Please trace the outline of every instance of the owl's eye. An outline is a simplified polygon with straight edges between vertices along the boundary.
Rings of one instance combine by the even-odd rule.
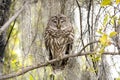
[[[53,23],[57,23],[57,20],[53,20]]]
[[[66,18],[64,17],[60,17],[60,22],[62,23],[66,21]]]
[[[63,19],[60,20],[61,24],[62,23],[66,21]]]

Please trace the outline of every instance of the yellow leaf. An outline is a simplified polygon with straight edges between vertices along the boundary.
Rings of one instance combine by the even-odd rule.
[[[33,76],[31,74],[29,77],[29,80],[34,80]]]
[[[116,4],[119,4],[120,2],[120,0],[116,0]]]
[[[93,67],[89,67],[91,68],[88,68],[88,71],[92,72],[96,72],[97,70],[96,71]]]
[[[106,26],[106,24],[107,24],[109,19],[109,15],[107,14],[106,14],[103,21],[103,25]]]
[[[106,44],[107,39],[107,35],[106,34],[102,34],[104,35],[100,38],[101,45],[102,43],[103,45]]]
[[[114,18],[111,18],[110,24],[111,23],[113,26],[114,24]]]
[[[107,46],[111,44],[110,40],[107,34],[103,34],[101,38],[99,39],[101,44],[104,46]]]
[[[18,61],[15,59],[11,61],[13,62],[11,63],[15,63],[14,64]]]
[[[17,45],[18,45],[20,41],[19,38],[16,37],[14,40],[16,41],[14,41],[16,46]]]
[[[118,33],[114,31],[110,33],[109,37],[113,37]]]
[[[103,28],[101,28],[97,31],[99,34],[103,34],[103,31],[102,33]]]
[[[10,50],[10,52],[12,55],[16,55],[16,52],[14,50]]]
[[[120,26],[120,19],[118,19],[118,23]]]
[[[117,16],[113,16],[115,17],[111,17],[111,19],[110,23],[113,25],[115,24],[113,23],[117,20]]]
[[[104,51],[105,49],[106,48],[102,47],[99,52],[101,55]]]
[[[114,80],[120,80],[120,77],[119,77]]]
[[[102,0],[101,5],[103,7],[111,4],[111,0]]]

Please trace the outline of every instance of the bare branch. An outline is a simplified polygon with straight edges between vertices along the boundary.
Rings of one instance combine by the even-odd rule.
[[[17,18],[24,9],[27,4],[29,3],[30,4],[34,2],[26,1],[22,7],[9,19],[0,29],[0,34],[7,29],[12,22]]]
[[[24,67],[17,72],[14,72],[6,75],[2,75],[0,76],[0,80],[3,80],[15,77],[19,76],[28,72],[35,69],[42,67],[44,67],[55,62],[60,61],[67,58],[81,56],[89,55],[93,55],[97,52],[84,52],[82,53],[83,50],[88,46],[94,43],[98,43],[100,41],[95,41],[90,43],[89,43],[82,48],[81,51],[75,54],[69,55],[67,55],[62,58],[60,58],[54,59],[44,63],[39,63],[35,65],[36,64],[26,67]],[[106,55],[120,55],[118,53],[112,52],[104,52],[103,55],[105,54]]]
[[[12,22],[17,18],[19,14],[23,11],[24,7],[23,5],[20,10],[11,17],[0,29],[0,34],[8,28],[11,23]]]
[[[80,29],[81,41],[84,48],[83,36],[83,32],[82,29],[83,31],[82,20],[82,16],[81,7],[78,0],[76,0],[77,6],[78,4],[79,11],[80,17],[79,15],[80,23]],[[85,50],[84,49],[84,51],[85,51]]]
[[[44,67],[55,62],[60,61],[67,58],[72,57],[82,56],[89,55],[93,55],[96,53],[94,52],[85,52],[83,53],[82,53],[78,55],[79,54],[73,55],[68,55],[62,58],[50,60],[49,62],[36,64],[37,65],[33,65],[26,67],[24,67],[17,72],[13,72],[13,73],[1,76],[0,75],[0,80],[3,80],[15,77],[22,75],[32,70],[42,67]],[[110,52],[106,52],[102,54],[109,55],[120,55],[118,53]]]

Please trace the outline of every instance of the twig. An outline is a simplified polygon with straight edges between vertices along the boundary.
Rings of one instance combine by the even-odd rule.
[[[84,45],[86,46],[82,48],[81,51],[76,54],[68,55],[64,56],[63,58],[59,58],[48,61],[49,62],[35,64],[27,67],[24,67],[17,72],[14,72],[6,75],[2,75],[0,76],[0,80],[3,80],[15,77],[19,76],[28,72],[35,69],[42,67],[44,67],[55,62],[60,61],[67,58],[81,56],[89,55],[93,55],[97,52],[84,52],[82,53],[83,50],[88,46],[94,43],[98,43],[100,41],[96,41],[89,43],[86,45]],[[109,55],[120,55],[118,53],[112,52],[105,52],[102,54]]]
[[[83,28],[82,23],[82,18],[81,7],[78,0],[76,0],[77,5],[78,5],[80,17],[79,16],[80,20],[80,29],[81,41],[84,48],[83,36],[83,33],[82,28],[83,30],[82,26]],[[85,51],[85,50],[84,49],[84,51]]]
[[[89,55],[93,55],[96,53],[94,52],[85,52],[83,53],[79,53],[75,55],[69,55],[64,57],[60,59],[61,58],[57,59],[55,59],[48,61],[50,62],[35,64],[37,65],[33,65],[26,67],[25,67],[21,69],[17,72],[13,72],[13,73],[1,76],[0,75],[0,80],[3,80],[15,77],[19,76],[28,72],[35,69],[42,67],[44,67],[55,62],[60,61],[67,58],[72,57],[82,56]],[[112,52],[107,52],[103,53],[103,55],[120,55],[118,53]]]
[[[0,29],[0,34],[8,28],[11,23],[12,22],[17,18],[19,14],[23,11],[24,7],[23,5],[22,8],[9,19]]]
[[[24,5],[11,17],[0,29],[0,34],[8,28],[9,28],[9,26],[20,14],[24,9],[27,4],[31,4],[35,2],[27,1],[25,1]]]

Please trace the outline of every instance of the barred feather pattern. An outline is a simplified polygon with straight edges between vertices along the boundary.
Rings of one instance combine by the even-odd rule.
[[[73,44],[74,36],[74,31],[72,26],[71,23],[70,23],[65,15],[59,14],[59,15],[51,17],[49,21],[48,22],[47,26],[45,30],[44,36],[45,40],[45,44],[46,48],[49,53],[49,57],[50,61],[52,59],[54,59],[65,56],[66,55],[71,53]],[[64,59],[64,60],[57,62],[53,63],[52,65],[53,69],[64,69],[64,68],[67,63],[68,59]],[[58,25],[60,25],[60,28],[58,28]]]

